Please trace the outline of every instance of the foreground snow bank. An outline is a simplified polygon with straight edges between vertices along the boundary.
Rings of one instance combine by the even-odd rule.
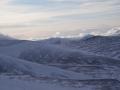
[[[89,87],[80,88],[82,89],[78,88],[75,88],[62,86],[58,84],[54,84],[38,81],[40,80],[25,80],[17,78],[13,78],[11,79],[10,77],[6,76],[0,76],[0,90],[93,90],[89,88],[91,87],[87,88]]]
[[[11,75],[1,74],[0,77],[0,90],[120,90],[120,82],[117,80],[111,79],[107,79],[85,80],[74,80],[76,81],[72,80],[73,81],[69,80],[60,80],[59,82],[55,80],[49,81],[50,80],[45,80],[34,78],[31,77],[27,75],[28,76],[24,75]]]

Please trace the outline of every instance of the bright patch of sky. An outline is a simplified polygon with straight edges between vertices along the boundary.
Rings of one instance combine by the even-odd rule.
[[[20,38],[29,38],[49,36],[56,34],[56,32],[64,32],[73,30],[78,31],[78,29],[82,31],[81,29],[94,27],[107,26],[111,27],[120,25],[120,0],[0,0],[0,32],[11,35],[13,35]]]

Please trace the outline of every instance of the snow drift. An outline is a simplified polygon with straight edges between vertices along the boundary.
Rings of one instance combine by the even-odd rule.
[[[43,77],[58,78],[64,78],[62,79],[66,78],[69,79],[67,78],[74,79],[79,79],[90,78],[89,76],[82,74],[75,73],[73,72],[60,69],[56,68],[57,67],[52,67],[39,64],[33,63],[26,61],[15,58],[10,57],[2,55],[0,55],[0,72],[3,73],[1,72],[9,73],[22,74],[26,75],[30,75],[34,77]]]

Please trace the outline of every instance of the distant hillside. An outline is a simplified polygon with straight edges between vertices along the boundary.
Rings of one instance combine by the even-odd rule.
[[[63,46],[75,49],[84,51],[92,53],[99,55],[102,55],[107,57],[116,58],[120,59],[120,36],[118,35],[112,35],[110,36],[93,36],[87,37],[80,39],[59,39],[61,38],[57,39],[52,40],[54,39],[52,39],[48,40],[49,43],[59,45],[63,45]]]
[[[12,40],[15,39],[11,37],[3,34],[0,34],[0,40]]]

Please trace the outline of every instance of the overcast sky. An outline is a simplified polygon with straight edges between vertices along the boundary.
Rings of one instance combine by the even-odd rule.
[[[57,34],[59,34],[59,32],[68,31],[68,32],[72,31],[77,30],[77,31],[81,29],[94,27],[109,26],[116,26],[120,25],[120,0],[0,0],[0,32],[18,37],[19,38],[29,38],[49,36],[56,33]]]

